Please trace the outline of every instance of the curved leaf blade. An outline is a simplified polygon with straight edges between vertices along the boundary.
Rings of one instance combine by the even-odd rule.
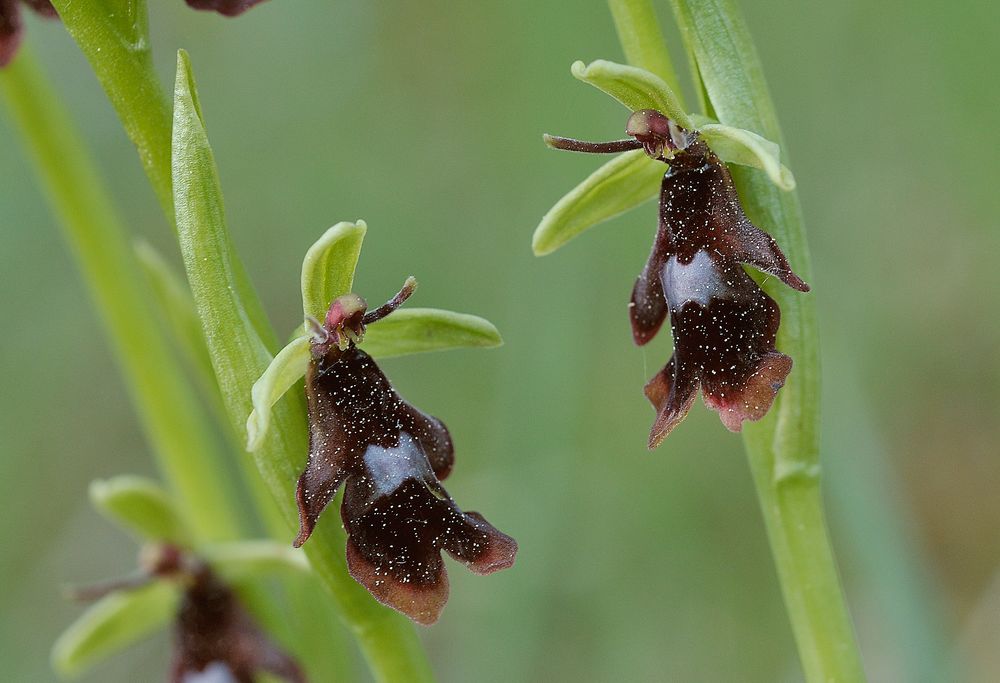
[[[699,128],[699,132],[706,142],[724,161],[751,167],[763,170],[774,184],[786,191],[793,191],[796,186],[795,180],[790,170],[780,163],[780,149],[779,145],[751,131],[717,123],[708,123]]]
[[[132,475],[122,475],[106,480],[96,480],[91,483],[89,493],[92,504],[104,516],[143,540],[173,543],[186,546],[191,544],[190,532],[173,500],[161,486],[148,478]]]
[[[494,325],[481,317],[437,309],[424,308],[399,309],[387,317],[367,327],[366,333],[360,347],[374,357],[381,358],[458,348],[483,347],[496,347],[502,345],[502,338]]]
[[[52,666],[63,677],[76,677],[100,661],[148,635],[169,622],[175,613],[179,598],[179,592],[176,586],[167,582],[158,581],[139,588],[114,592],[100,599],[86,610],[57,640],[51,652]]]
[[[247,449],[252,452],[257,450],[262,443],[270,425],[272,407],[289,389],[305,375],[311,357],[309,336],[301,336],[294,339],[277,354],[268,366],[263,374],[252,387],[251,394],[253,408],[246,422],[247,440]]]
[[[578,79],[598,88],[616,99],[631,111],[651,108],[659,111],[667,116],[683,128],[693,128],[690,118],[680,105],[679,99],[662,78],[642,68],[620,64],[606,60],[597,60],[587,65],[580,61],[575,62],[571,68],[572,75]]]
[[[587,229],[621,214],[655,197],[666,169],[665,165],[651,159],[640,149],[619,155],[603,165],[556,203],[545,215],[535,231],[532,242],[533,252],[538,256],[546,255],[556,250]]]
[[[360,219],[353,223],[341,222],[328,229],[310,248],[307,252],[302,265],[301,283],[304,314],[322,320],[332,300],[351,291],[357,262],[367,228],[366,223]]]

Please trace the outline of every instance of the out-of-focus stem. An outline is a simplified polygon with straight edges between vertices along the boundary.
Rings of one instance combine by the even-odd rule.
[[[68,112],[54,93],[28,50],[24,49],[0,75],[0,83],[8,108],[75,256],[123,370],[123,374],[160,467],[199,537],[208,540],[237,538],[240,528],[238,499],[221,463],[225,455],[194,393],[184,379],[184,372],[167,342],[151,304],[151,296],[129,240]]]

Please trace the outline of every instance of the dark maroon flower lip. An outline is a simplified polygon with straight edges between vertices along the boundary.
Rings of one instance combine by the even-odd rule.
[[[475,512],[463,512],[440,483],[452,471],[455,450],[448,430],[441,421],[422,412],[400,397],[373,359],[355,345],[363,338],[365,328],[390,314],[412,294],[416,282],[410,279],[388,303],[368,313],[363,298],[351,294],[333,301],[323,325],[313,324],[312,360],[306,372],[306,383],[310,430],[310,448],[307,466],[299,480],[296,493],[300,516],[300,532],[293,545],[299,547],[309,539],[318,519],[343,484],[345,491],[340,515],[348,535],[346,554],[349,571],[378,600],[424,625],[436,621],[448,597],[448,580],[441,553],[446,552],[477,573],[487,574],[513,565],[517,544]]]
[[[661,184],[658,228],[652,251],[634,286],[628,312],[636,345],[649,343],[669,316],[675,351],[665,367],[645,385],[645,393],[657,411],[648,446],[655,449],[686,415],[699,391],[727,428],[739,432],[745,420],[759,420],[767,413],[792,368],[792,360],[774,348],[780,320],[779,306],[746,274],[744,263],[776,277],[797,291],[808,292],[810,287],[795,274],[775,241],[746,217],[727,166],[694,131],[684,130],[655,109],[634,112],[627,121],[626,132],[635,139],[632,147],[625,141],[594,143],[563,138],[546,138],[554,148],[588,152],[613,152],[642,148],[649,157],[670,165]]]

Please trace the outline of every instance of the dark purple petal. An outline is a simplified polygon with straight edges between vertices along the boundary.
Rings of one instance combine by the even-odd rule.
[[[22,22],[18,0],[0,0],[0,67],[6,66],[13,58],[20,44],[22,33]]]
[[[211,680],[253,683],[257,672],[269,672],[291,683],[305,683],[306,679],[302,671],[293,659],[270,641],[241,606],[232,590],[223,584],[205,567],[192,575],[190,584],[184,594],[177,618],[174,657],[170,679],[171,683],[184,683],[196,674],[215,675]]]
[[[386,449],[398,448],[404,436],[412,441],[438,477],[446,477],[453,463],[453,446],[447,430],[440,421],[423,413],[403,400],[396,392],[373,360],[365,353],[353,346],[342,352],[334,349],[327,358],[310,363],[306,378],[310,431],[310,451],[307,467],[299,480],[297,495],[300,513],[300,533],[294,544],[299,547],[310,535],[319,516],[332,499],[345,477],[363,472],[362,457],[371,446]]]
[[[658,231],[657,237],[646,265],[634,285],[629,310],[634,342],[638,345],[644,345],[657,334],[668,313],[667,301],[664,295],[661,277],[662,270],[669,252],[669,243],[664,243],[668,238],[664,231]]]
[[[512,566],[517,547],[513,539],[498,531],[477,513],[463,513],[436,479],[419,445],[405,433],[397,447],[389,449],[370,447],[364,455],[363,474],[349,478],[345,491],[342,516],[348,535],[348,565],[352,575],[383,603],[406,614],[419,623],[428,624],[435,622],[448,597],[447,575],[441,555],[443,549],[477,573],[486,574]]]
[[[264,0],[186,0],[188,5],[194,9],[214,11],[226,16],[233,17],[241,14]]]

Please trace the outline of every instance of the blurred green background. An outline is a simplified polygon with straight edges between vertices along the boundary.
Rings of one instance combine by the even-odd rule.
[[[541,215],[600,160],[545,150],[542,131],[599,139],[617,135],[625,119],[619,105],[568,75],[573,59],[623,59],[604,3],[339,2],[274,0],[233,21],[188,10],[180,0],[151,2],[155,50],[165,84],[171,81],[175,48],[191,51],[236,242],[279,329],[293,329],[299,314],[298,272],[304,250],[332,223],[363,217],[370,224],[355,288],[372,301],[385,300],[411,272],[421,281],[415,304],[477,313],[494,320],[506,338],[501,350],[442,353],[387,361],[383,367],[408,399],[447,422],[457,442],[457,465],[447,487],[463,507],[479,510],[521,543],[515,568],[484,579],[451,564],[452,598],[439,625],[421,631],[442,681],[797,681],[801,676],[740,441],[700,405],[660,450],[645,451],[651,413],[640,388],[670,353],[666,338],[641,351],[631,344],[625,305],[656,228],[652,203],[594,230],[551,257],[533,258],[529,238]],[[1000,93],[990,81],[1000,58],[1000,9],[993,3],[883,2],[744,3],[787,138],[809,228],[823,337],[825,466],[832,530],[869,673],[875,681],[1000,680],[1000,418],[1000,278],[996,150]],[[0,417],[0,656],[8,681],[51,681],[47,658],[51,641],[80,611],[61,597],[60,585],[121,574],[134,565],[134,544],[91,511],[85,494],[89,480],[125,472],[153,474],[150,458],[94,312],[6,117],[0,117],[0,270],[3,286]],[[60,26],[29,19],[28,38],[77,118],[130,227],[178,261],[175,245],[133,151],[84,59]],[[160,681],[169,650],[164,634],[95,669],[86,681]],[[668,7],[660,3],[672,53],[685,72]],[[368,680],[355,655],[347,654],[343,680]],[[949,656],[960,662],[952,675],[935,668]]]

